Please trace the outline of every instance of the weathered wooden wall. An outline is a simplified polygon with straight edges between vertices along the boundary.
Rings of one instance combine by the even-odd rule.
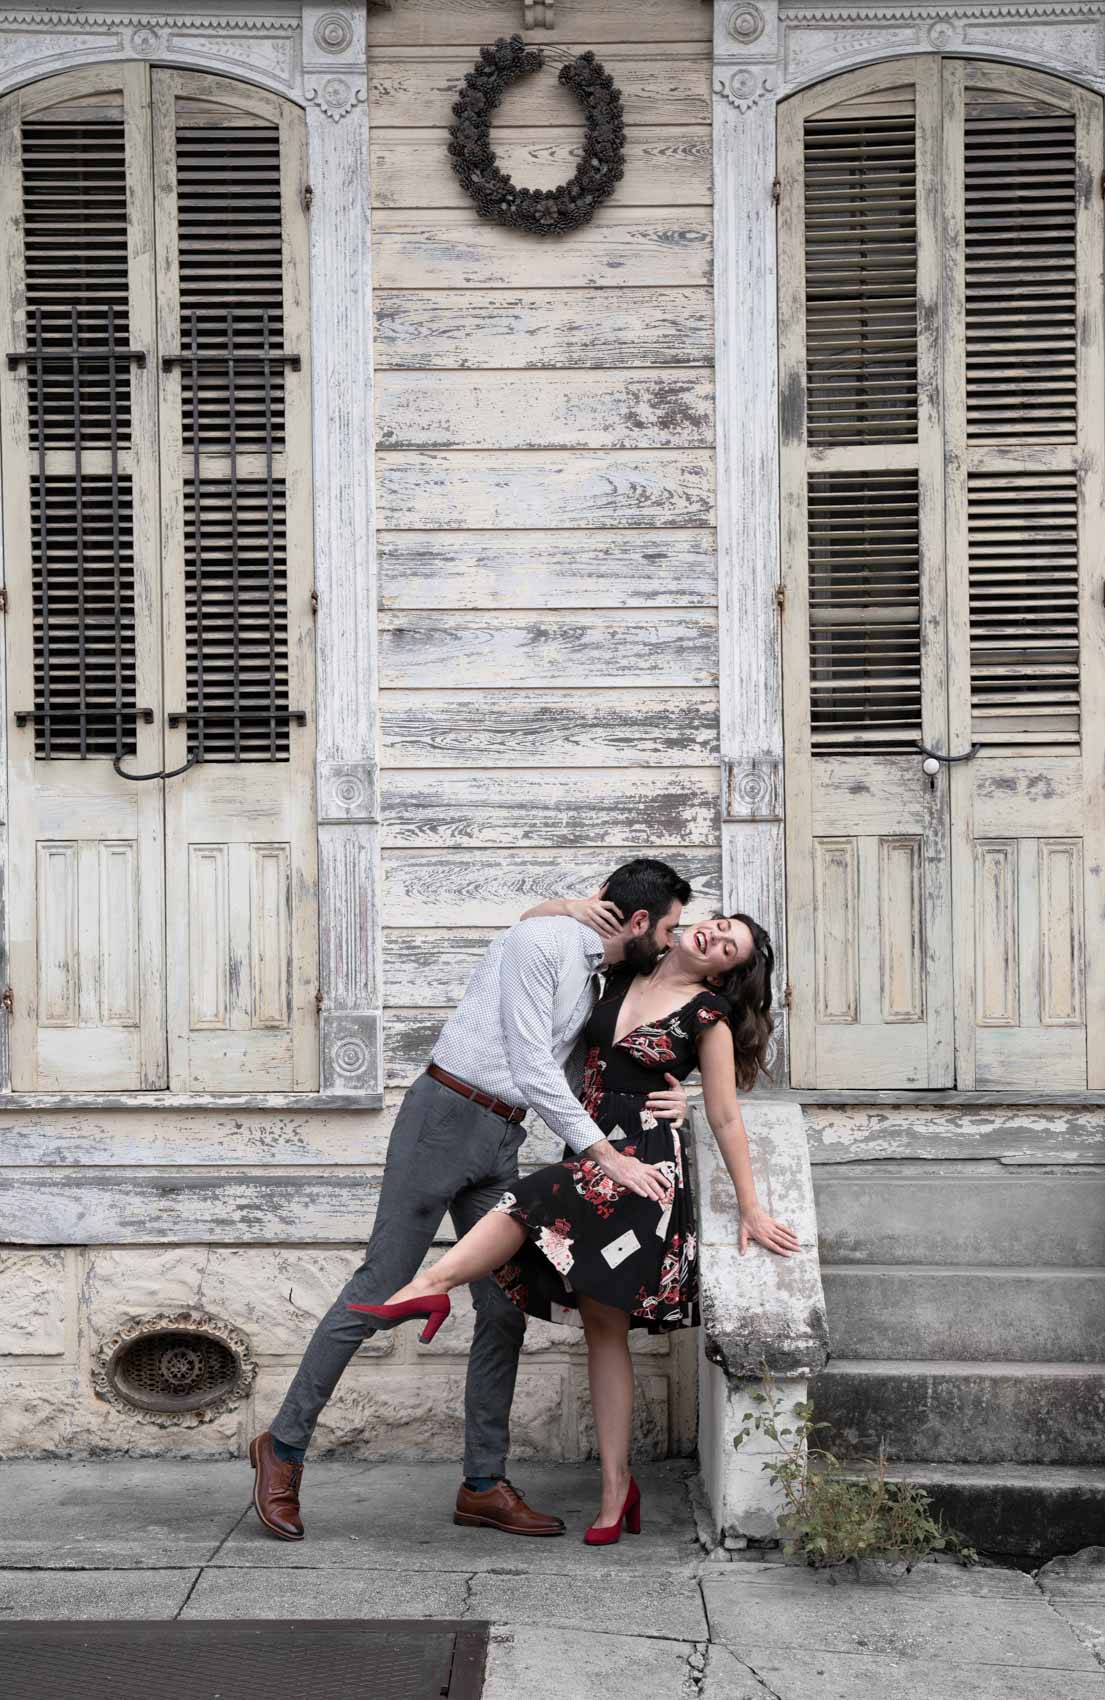
[[[532,37],[557,48],[595,48],[623,91],[629,132],[625,182],[590,224],[567,238],[534,239],[479,221],[448,166],[452,98],[483,43],[520,27],[516,0],[446,8],[409,0],[370,22],[370,111],[374,216],[387,1083],[397,1089],[414,1076],[437,1027],[495,930],[549,890],[582,890],[627,854],[652,849],[685,869],[706,904],[718,894],[717,640],[713,449],[709,8],[580,0],[563,8],[555,34]],[[544,188],[572,174],[580,139],[580,110],[551,65],[510,91],[495,122],[501,159],[517,181]]]

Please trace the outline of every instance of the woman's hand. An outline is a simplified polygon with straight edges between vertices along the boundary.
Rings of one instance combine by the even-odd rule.
[[[601,890],[591,897],[574,900],[566,900],[567,913],[579,922],[592,928],[604,939],[615,937],[624,925],[621,911],[613,903],[604,899]]]
[[[771,1251],[786,1257],[801,1247],[796,1232],[771,1218],[760,1205],[756,1204],[740,1211],[739,1249],[741,1256],[745,1253],[750,1239],[761,1244]]]
[[[666,1073],[664,1078],[669,1084],[669,1089],[655,1091],[647,1096],[646,1108],[660,1119],[669,1121],[674,1129],[680,1128],[685,1121],[687,1109],[687,1097],[682,1085],[671,1073]]]

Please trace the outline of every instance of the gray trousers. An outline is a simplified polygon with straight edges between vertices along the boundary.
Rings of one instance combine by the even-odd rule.
[[[459,1238],[493,1207],[518,1177],[518,1152],[525,1136],[521,1124],[510,1124],[424,1074],[406,1092],[391,1135],[375,1223],[364,1260],[317,1327],[270,1431],[286,1445],[307,1448],[319,1415],[362,1341],[376,1331],[366,1316],[346,1309],[349,1302],[379,1304],[416,1275],[448,1210]],[[471,1284],[476,1320],[466,1385],[464,1475],[469,1476],[505,1475],[509,1445],[509,1420],[526,1317],[504,1294],[492,1276]]]

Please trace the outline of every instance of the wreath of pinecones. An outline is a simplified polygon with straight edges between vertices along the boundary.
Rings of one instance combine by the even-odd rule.
[[[624,176],[624,127],[621,95],[609,74],[590,51],[562,65],[558,80],[577,95],[586,113],[585,154],[571,180],[551,190],[530,190],[515,184],[509,174],[500,170],[490,141],[491,121],[509,84],[540,69],[546,60],[542,49],[527,49],[521,36],[514,35],[482,48],[477,66],[465,75],[465,88],[452,109],[456,120],[450,128],[449,152],[454,171],[482,217],[538,235],[562,235],[585,224]]]

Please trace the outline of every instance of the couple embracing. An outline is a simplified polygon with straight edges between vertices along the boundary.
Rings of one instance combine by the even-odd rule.
[[[530,1507],[506,1478],[510,1412],[527,1314],[553,1322],[583,1321],[602,1481],[601,1504],[585,1541],[605,1545],[640,1527],[640,1501],[629,1458],[634,1386],[628,1331],[664,1332],[697,1323],[696,1222],[683,1125],[685,1098],[680,1081],[699,1068],[708,1118],[741,1207],[740,1250],[752,1239],[784,1257],[799,1247],[796,1233],[770,1218],[757,1201],[737,1092],[751,1089],[765,1061],[771,1030],[772,947],[764,929],[746,915],[723,916],[677,932],[691,887],[666,863],[642,857],[617,869],[594,900],[551,900],[530,911],[491,946],[434,1048],[432,1062],[405,1095],[391,1135],[374,1229],[364,1261],[320,1322],[271,1428],[251,1442],[255,1508],[269,1532],[288,1541],[304,1538],[299,1499],[304,1457],[318,1418],[347,1364],[370,1333],[418,1318],[427,1342],[449,1313],[449,1290],[469,1283],[477,1312],[466,1385],[464,1476],[453,1520],[528,1536],[564,1534],[562,1519]],[[519,1178],[518,1158],[526,1109],[531,1107],[566,1144],[565,1159]],[[418,1273],[447,1211],[459,1238],[426,1273]]]

